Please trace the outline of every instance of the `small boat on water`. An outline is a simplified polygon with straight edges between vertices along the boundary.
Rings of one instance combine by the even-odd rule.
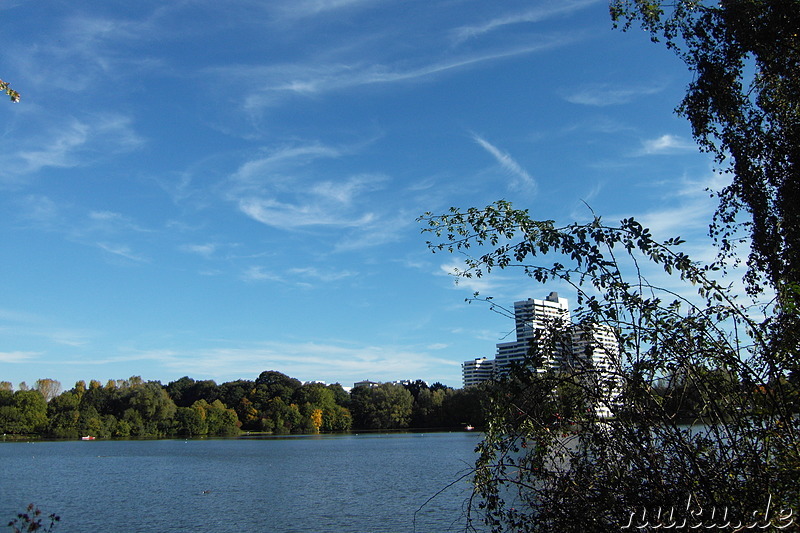
[[[468,425],[464,427],[466,431],[471,431],[475,429],[474,426],[470,425]]]
[[[82,435],[81,440],[94,440],[97,438],[94,436],[83,436]]]

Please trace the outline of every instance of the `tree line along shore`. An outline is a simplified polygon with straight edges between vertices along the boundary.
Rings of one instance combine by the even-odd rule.
[[[218,384],[212,380],[197,381],[187,376],[164,385],[157,381],[143,381],[139,376],[124,380],[110,380],[104,385],[95,380],[77,382],[72,389],[61,392],[59,382],[49,379],[38,380],[34,388],[29,389],[23,384],[14,392],[9,382],[2,382],[0,389],[0,431],[6,439],[35,437],[68,439],[90,436],[101,438],[125,438],[187,436],[233,436],[245,431],[279,434],[417,428],[459,428],[482,425],[484,419],[480,389],[454,389],[435,382],[431,387],[421,380],[401,384],[385,383],[367,387],[356,387],[349,393],[339,384],[305,383],[276,371],[264,371],[254,380],[239,380]]]
[[[14,392],[9,382],[0,382],[0,431],[6,439],[38,437],[43,438],[68,439],[89,436],[104,438],[144,438],[178,436],[233,436],[243,432],[262,432],[276,434],[334,432],[360,430],[483,428],[500,396],[508,395],[515,381],[493,381],[462,389],[455,389],[436,383],[429,385],[421,380],[354,387],[349,393],[339,384],[303,383],[278,371],[264,371],[254,380],[239,380],[218,384],[212,380],[197,381],[187,376],[164,385],[157,381],[143,381],[138,375],[125,380],[77,382],[72,389],[62,392],[60,383],[51,379],[39,379],[31,390],[23,384]],[[536,400],[536,412],[553,427],[578,425],[592,411],[581,379],[560,374],[540,374],[536,378],[548,392]],[[748,412],[757,414],[763,410],[775,389],[788,390],[795,413],[800,413],[800,385],[795,376],[780,383],[754,385],[740,382],[726,372],[697,368],[693,372],[714,380],[721,396],[732,396],[751,389],[753,401],[746,406]],[[651,390],[673,419],[688,423],[706,416],[707,405],[699,389],[677,378],[668,383],[654,384]]]

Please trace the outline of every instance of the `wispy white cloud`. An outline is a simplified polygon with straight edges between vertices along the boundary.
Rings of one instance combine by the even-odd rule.
[[[695,261],[701,261],[707,264],[716,258],[716,250],[708,236],[708,225],[715,208],[715,200],[705,191],[706,187],[716,188],[724,178],[710,171],[707,175],[697,178],[678,176],[669,182],[648,184],[653,195],[658,195],[661,199],[659,203],[646,202],[631,206],[626,212],[604,216],[606,220],[616,221],[624,218],[633,217],[649,230],[657,241],[680,236],[686,241],[679,249],[686,253]],[[654,286],[665,288],[692,300],[696,300],[697,296],[696,287],[680,280],[678,276],[667,274],[661,266],[648,261],[642,261],[634,266],[624,255],[617,258],[623,271],[632,276],[642,275]],[[736,283],[740,277],[734,275],[727,278],[725,283]]]
[[[492,18],[478,25],[463,26],[453,30],[452,35],[457,43],[489,33],[512,25],[541,22],[557,16],[566,15],[594,4],[598,3],[598,0],[586,0],[582,1],[560,1],[538,6],[520,12],[507,14],[499,17]]]
[[[314,142],[281,147],[272,151],[266,156],[252,159],[242,164],[233,175],[232,179],[239,183],[260,182],[264,180],[265,175],[273,174],[289,168],[307,165],[317,159],[322,158],[338,158],[346,151],[341,148]]]
[[[575,202],[570,212],[569,218],[576,221],[585,220],[589,217],[594,216],[591,210],[593,200],[599,196],[604,188],[604,182],[597,182],[580,197],[580,200]]]
[[[473,134],[473,138],[476,142],[496,159],[496,160],[514,179],[510,185],[511,190],[529,192],[536,192],[536,182],[523,167],[506,152],[501,150],[480,136]]]
[[[380,2],[382,0],[297,0],[279,5],[276,10],[282,18],[298,19],[303,18],[310,17],[337,10],[355,8]]]
[[[150,40],[155,35],[162,35],[161,31],[154,27],[150,19],[118,19],[96,16],[75,16],[63,20],[62,26],[52,29],[48,39],[37,41],[36,46],[17,49],[13,55],[16,63],[23,72],[27,83],[45,90],[54,90],[72,93],[84,93],[106,81],[137,76],[143,71],[163,67],[158,59],[141,53],[135,54],[123,54],[119,45]]]
[[[18,150],[8,153],[1,158],[0,177],[5,181],[18,181],[45,168],[70,168],[88,164],[97,158],[130,151],[142,145],[144,141],[133,129],[131,118],[108,114],[91,117],[87,120],[68,119],[56,127],[49,129],[46,133],[20,141]]]
[[[247,268],[241,275],[242,280],[250,282],[275,282],[283,284],[290,284],[302,287],[312,287],[316,282],[329,283],[334,282],[357,276],[358,273],[350,270],[333,268],[329,269],[320,269],[316,267],[299,267],[291,268],[281,272],[277,272],[260,265],[254,265]]]
[[[355,175],[341,182],[328,180],[315,183],[311,186],[309,192],[313,195],[327,201],[339,203],[345,205],[350,205],[358,195],[368,191],[380,188],[382,183],[386,180],[384,176],[370,175]]]
[[[148,258],[133,251],[128,245],[104,242],[97,242],[96,245],[107,253],[133,261],[138,262],[149,262]]]
[[[353,271],[332,269],[320,270],[314,267],[304,267],[300,268],[293,268],[289,270],[290,274],[304,278],[309,278],[325,282],[339,281],[340,280],[353,277],[358,275],[358,273]]]
[[[646,210],[632,213],[634,217],[660,239],[679,235],[707,246],[706,237],[709,223],[716,206],[716,200],[709,195],[708,190],[718,190],[729,183],[728,178],[710,170],[707,175],[697,178],[682,176],[667,183],[658,183],[653,186],[666,189],[662,196],[663,201]]]
[[[254,113],[282,102],[284,97],[294,94],[306,96],[317,95],[361,86],[415,81],[458,70],[517,56],[530,54],[560,47],[575,42],[576,36],[562,34],[537,36],[530,43],[435,60],[427,62],[408,60],[401,62],[365,62],[361,59],[317,64],[311,61],[305,64],[273,65],[265,67],[238,66],[210,69],[209,74],[248,81],[251,88],[242,98],[244,110]],[[415,66],[407,66],[415,62],[421,63]]]
[[[107,233],[111,233],[131,231],[138,233],[150,233],[154,231],[141,226],[128,216],[117,212],[107,211],[90,211],[88,215],[89,222],[86,227],[76,231],[75,233],[86,234],[97,232]]]
[[[241,278],[245,281],[255,282],[266,281],[284,282],[284,279],[279,275],[267,270],[262,266],[249,266],[242,274]]]
[[[597,83],[585,86],[566,94],[564,98],[569,102],[576,104],[599,107],[625,104],[643,96],[656,94],[662,91],[663,87],[656,85],[627,85],[623,86]]]
[[[642,225],[650,229],[652,233],[660,238],[665,238],[680,235],[685,237],[689,234],[701,233],[707,230],[714,204],[699,198],[694,200],[677,205],[651,210],[636,217]]]
[[[212,256],[214,254],[218,247],[215,243],[207,243],[205,244],[186,244],[179,247],[180,251],[200,255],[207,258]]]
[[[308,226],[358,227],[370,224],[375,218],[371,212],[362,215],[348,216],[340,211],[328,209],[318,204],[304,203],[285,203],[269,198],[261,198],[251,197],[239,200],[238,206],[242,213],[257,221],[266,225],[281,229],[295,229]]]
[[[467,290],[473,293],[478,292],[482,294],[498,295],[498,285],[495,280],[488,277],[463,277],[459,276],[459,272],[464,272],[465,268],[464,263],[453,262],[440,265],[440,274],[450,276],[452,280],[452,287],[461,290]]]
[[[229,197],[243,214],[263,224],[285,230],[314,226],[326,226],[346,228],[364,227],[374,222],[378,216],[369,209],[369,202],[363,200],[371,193],[383,189],[389,178],[380,174],[354,174],[339,180],[313,178],[314,171],[307,168],[313,161],[320,158],[337,158],[347,151],[316,143],[304,145],[282,148],[264,157],[245,162],[231,177]]]
[[[61,216],[61,209],[59,205],[48,196],[32,194],[22,197],[19,201],[22,211],[22,217],[26,220],[30,221],[39,226],[46,228],[51,228],[59,224]]]
[[[13,351],[9,352],[0,352],[0,362],[11,364],[29,363],[42,355],[41,352],[21,351]]]
[[[72,167],[78,164],[74,157],[74,151],[86,143],[89,137],[90,129],[88,125],[73,119],[70,124],[56,133],[47,144],[38,149],[21,150],[17,156],[26,163],[25,171],[34,172],[44,167]]]
[[[92,333],[85,330],[66,327],[44,316],[24,312],[0,309],[0,335],[16,337],[23,337],[41,340],[63,346],[81,347],[88,344]],[[13,353],[22,354],[39,354],[40,352],[19,351]],[[5,340],[6,344],[14,341]]]
[[[182,375],[189,363],[197,376],[206,376],[215,379],[236,379],[250,375],[254,377],[266,369],[275,369],[302,380],[318,379],[324,375],[329,382],[339,382],[349,387],[355,379],[369,379],[381,381],[395,380],[404,377],[431,376],[439,372],[438,366],[459,366],[460,362],[432,355],[428,350],[414,346],[392,346],[364,345],[328,342],[261,342],[238,346],[194,350],[185,352],[163,349],[132,351],[130,357],[138,360],[149,359],[162,364],[168,370]]]
[[[115,153],[122,153],[132,151],[138,149],[146,143],[146,139],[135,130],[133,117],[114,113],[105,113],[95,116],[90,123],[94,137],[102,142],[98,149]]]
[[[666,134],[654,139],[643,140],[641,150],[636,154],[641,155],[649,155],[672,154],[682,152],[689,152],[697,150],[697,145],[691,141],[670,134]]]
[[[336,242],[333,252],[346,252],[365,249],[397,242],[408,236],[412,230],[415,235],[418,230],[415,221],[416,214],[411,214],[402,210],[391,215],[383,214],[376,214],[375,219],[366,224],[354,228]]]
[[[96,246],[110,254],[139,262],[150,262],[146,256],[134,252],[131,246],[109,242],[113,239],[117,240],[138,237],[144,234],[152,235],[159,231],[143,227],[127,215],[109,210],[84,212],[75,206],[67,203],[58,204],[49,197],[38,195],[27,195],[18,200],[21,211],[20,219],[26,223],[32,224],[38,229],[59,234],[70,242],[90,246]]]

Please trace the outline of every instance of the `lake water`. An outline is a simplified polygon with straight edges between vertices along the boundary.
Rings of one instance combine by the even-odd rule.
[[[469,476],[457,482],[474,465],[474,449],[481,436],[471,433],[397,433],[253,439],[118,441],[80,441],[0,443],[0,526],[33,502],[47,514],[54,512],[62,517],[56,532],[103,531],[119,533],[166,531],[218,532],[422,532],[465,531],[464,504],[470,493]]]

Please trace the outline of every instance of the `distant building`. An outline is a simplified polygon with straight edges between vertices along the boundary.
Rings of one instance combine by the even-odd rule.
[[[530,299],[514,302],[515,330],[516,341],[496,344],[497,352],[493,361],[482,358],[464,362],[462,368],[464,387],[477,384],[492,378],[506,376],[513,366],[525,364],[532,358],[538,358],[537,370],[542,371],[559,368],[565,365],[568,361],[570,353],[567,331],[570,319],[568,300],[560,297],[556,292],[551,292],[544,300]],[[565,335],[558,339],[553,338],[552,331],[564,331]]]
[[[551,292],[544,300],[530,299],[514,302],[515,331],[516,341],[496,344],[497,351],[494,361],[483,358],[463,362],[462,367],[464,387],[475,385],[495,377],[506,376],[514,365],[529,365],[538,372],[555,371],[571,371],[582,374],[585,379],[591,379],[595,386],[600,388],[596,408],[598,415],[606,417],[611,415],[610,407],[619,395],[620,387],[616,366],[619,360],[619,344],[614,331],[608,326],[597,324],[571,324],[568,299],[559,297],[557,292]]]
[[[374,388],[379,386],[380,384],[379,382],[375,382],[367,380],[362,380],[364,381],[355,382],[353,388],[361,387],[365,387]]]
[[[494,367],[495,361],[482,357],[469,361],[465,361],[462,365],[463,387],[468,387],[480,384],[493,378],[494,374]]]
[[[557,292],[551,292],[543,301],[531,298],[514,303],[515,324],[517,340],[527,339],[535,335],[537,330],[546,328],[552,325],[568,325],[570,320],[568,299],[559,297]]]
[[[571,369],[590,382],[598,394],[598,400],[595,406],[598,416],[605,417],[611,416],[611,408],[616,402],[621,392],[621,381],[619,377],[618,368],[620,352],[618,338],[611,327],[601,324],[576,324],[571,327],[572,347],[572,358]]]
[[[537,358],[536,370],[543,371],[562,367],[569,362],[570,350],[566,335],[556,339],[554,332],[566,332],[570,323],[568,299],[560,298],[556,292],[552,292],[543,300],[531,299],[515,302],[514,307],[516,341],[498,344],[495,362],[495,372],[499,375],[506,375],[514,364],[524,364],[529,357]]]

